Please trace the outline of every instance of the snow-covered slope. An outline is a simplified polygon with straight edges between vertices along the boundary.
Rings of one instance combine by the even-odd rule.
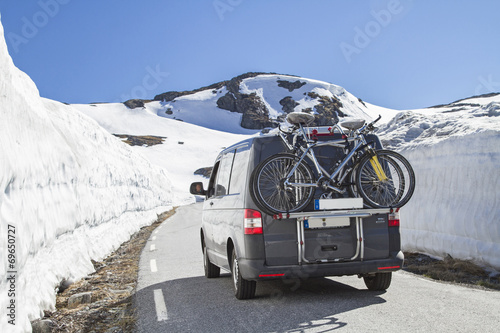
[[[386,146],[396,149],[408,158],[415,170],[417,183],[414,197],[402,210],[402,244],[405,249],[423,252],[441,257],[448,254],[455,258],[468,259],[500,269],[500,95],[466,99],[445,106],[402,112],[389,122],[379,133]]]
[[[44,309],[53,309],[55,304],[55,289],[63,279],[79,279],[94,270],[91,259],[99,260],[116,248],[142,226],[150,224],[156,219],[156,214],[184,202],[172,190],[166,170],[158,168],[100,127],[95,121],[67,105],[41,98],[35,85],[28,76],[15,67],[8,53],[0,23],[0,139],[0,284],[1,332],[31,331],[29,319],[38,318]]]
[[[136,146],[132,148],[147,157],[151,161],[169,172],[174,191],[187,200],[192,197],[189,193],[189,185],[193,182],[198,181],[205,182],[205,188],[208,184],[208,179],[193,173],[199,168],[212,166],[215,159],[220,151],[234,143],[248,138],[251,134],[233,134],[241,132],[254,133],[258,132],[242,129],[239,125],[239,114],[232,114],[226,119],[222,119],[216,115],[216,111],[222,114],[222,118],[230,112],[222,110],[213,110],[213,114],[205,111],[211,107],[203,108],[203,104],[197,107],[200,114],[196,119],[198,123],[215,124],[211,127],[224,127],[229,132],[213,130],[186,122],[158,116],[159,102],[145,103],[145,108],[128,109],[123,103],[89,105],[73,105],[76,109],[95,119],[100,125],[111,133],[141,136],[148,135],[160,136],[165,138],[163,144],[146,147]],[[186,111],[186,114],[196,115],[195,113]],[[205,102],[210,105],[210,99]]]

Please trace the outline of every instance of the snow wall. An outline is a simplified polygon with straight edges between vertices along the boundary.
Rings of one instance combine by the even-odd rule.
[[[43,310],[53,310],[55,303],[55,289],[63,279],[76,280],[94,271],[91,259],[100,260],[115,249],[141,227],[152,223],[159,213],[169,209],[175,201],[168,175],[101,128],[96,122],[69,106],[41,98],[35,85],[28,76],[15,67],[8,53],[0,23],[0,142],[0,332],[31,332],[30,321],[43,316]]]
[[[413,198],[401,211],[402,231],[402,242],[404,250],[422,252],[441,257],[449,255],[455,258],[468,259],[500,270],[500,131],[487,131],[479,133],[450,138],[434,144],[422,144],[410,150],[402,151],[414,168],[416,176],[416,188]]]

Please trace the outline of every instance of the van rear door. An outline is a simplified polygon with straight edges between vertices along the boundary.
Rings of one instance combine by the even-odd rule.
[[[390,209],[361,209],[357,210],[320,211],[284,214],[279,216],[267,216],[264,225],[264,234],[266,258],[266,264],[270,266],[291,265],[313,263],[358,261],[388,258],[390,253],[390,242],[388,216]]]

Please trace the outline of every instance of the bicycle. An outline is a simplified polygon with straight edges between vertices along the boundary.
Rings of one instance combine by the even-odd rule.
[[[353,120],[341,123],[336,123],[328,129],[332,136],[336,130],[341,135],[341,139],[320,141],[313,135],[306,133],[305,127],[314,120],[314,115],[298,112],[291,112],[286,119],[292,126],[291,131],[284,131],[280,126],[278,133],[289,152],[275,154],[261,162],[252,173],[251,182],[251,195],[258,206],[264,211],[271,214],[301,211],[310,204],[318,187],[324,191],[320,198],[332,198],[336,195],[347,195],[351,197],[363,197],[363,205],[374,208],[399,208],[406,204],[413,194],[415,186],[415,174],[409,162],[401,155],[393,151],[384,149],[375,149],[373,142],[368,142],[366,136],[375,130],[374,125],[381,117],[368,124],[363,120]],[[343,149],[344,157],[330,173],[317,161],[313,148],[330,146]],[[306,159],[311,162],[316,172],[316,177]],[[288,136],[293,137],[290,143]],[[347,134],[342,128],[348,130]]]

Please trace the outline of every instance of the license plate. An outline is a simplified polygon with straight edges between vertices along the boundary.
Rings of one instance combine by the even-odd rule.
[[[348,217],[332,217],[330,218],[309,218],[308,220],[304,221],[304,227],[307,228],[331,228],[346,227],[350,226],[350,218]]]

